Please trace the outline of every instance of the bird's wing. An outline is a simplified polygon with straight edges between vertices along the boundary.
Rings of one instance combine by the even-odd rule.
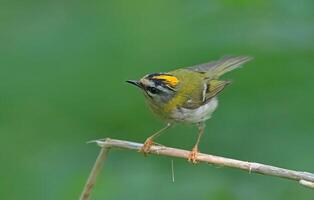
[[[230,81],[222,80],[208,80],[208,82],[206,82],[205,81],[204,86],[201,91],[197,94],[192,95],[187,97],[185,102],[182,106],[182,107],[190,109],[195,109],[209,102],[209,100],[218,95],[224,88],[224,87],[230,83]]]
[[[203,102],[206,103],[212,98],[214,97],[224,89],[226,85],[230,84],[231,83],[230,81],[222,80],[209,80],[206,90],[204,94],[205,95],[204,100]]]
[[[253,59],[252,57],[246,56],[240,56],[236,57],[225,57],[219,60],[193,66],[187,67],[186,69],[197,72],[206,74],[208,77],[213,78],[217,78],[225,73],[226,73],[241,66],[243,64]]]

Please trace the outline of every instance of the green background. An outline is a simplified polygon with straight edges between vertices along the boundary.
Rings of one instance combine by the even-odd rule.
[[[125,80],[139,78],[147,73],[162,72],[221,58],[225,55],[250,55],[256,58],[241,69],[227,74],[224,78],[234,82],[220,94],[220,106],[208,124],[206,131],[200,146],[202,152],[209,153],[250,161],[261,162],[298,170],[314,171],[313,147],[314,143],[313,125],[314,31],[314,2],[310,0],[285,0],[265,1],[261,0],[169,1],[113,0],[109,1],[9,1],[1,2],[0,19],[0,193],[0,199],[43,199],[47,200],[62,199],[78,199],[86,179],[99,150],[94,144],[85,144],[90,140],[107,137],[143,142],[151,133],[165,125],[148,111],[141,92],[126,84]],[[279,200],[309,199],[314,197],[314,192],[291,181],[202,164],[193,166],[185,160],[174,159],[175,183],[171,179],[171,158],[141,155],[131,151],[113,150],[92,194],[92,199],[156,199]],[[185,125],[177,125],[159,139],[159,143],[170,146],[191,149],[195,141],[197,128]]]

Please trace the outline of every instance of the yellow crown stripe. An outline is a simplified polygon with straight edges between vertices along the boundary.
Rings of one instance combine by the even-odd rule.
[[[175,76],[165,75],[158,75],[153,77],[154,79],[158,79],[166,81],[166,83],[172,86],[172,87],[176,86],[179,82],[179,81]]]

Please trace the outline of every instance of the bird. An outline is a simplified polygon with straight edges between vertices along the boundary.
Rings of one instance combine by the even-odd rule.
[[[198,135],[194,146],[188,156],[188,162],[197,163],[197,156],[199,152],[199,144],[202,136],[205,130],[205,122],[210,119],[213,113],[218,108],[218,99],[217,97],[231,81],[227,80],[220,80],[220,77],[226,73],[238,68],[254,58],[248,56],[228,56],[218,60],[192,66],[180,68],[168,72],[150,73],[138,80],[128,80],[126,82],[136,86],[142,91],[148,103],[149,109],[167,123],[166,126],[159,130],[146,139],[140,151],[144,153],[145,155],[149,153],[152,145],[154,144],[154,140],[162,134],[174,124],[180,123],[196,125],[198,128]]]

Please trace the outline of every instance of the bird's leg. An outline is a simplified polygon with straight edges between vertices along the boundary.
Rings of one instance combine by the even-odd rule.
[[[155,133],[154,134],[147,138],[142,147],[140,150],[140,152],[144,153],[144,155],[147,155],[149,153],[150,149],[153,144],[153,139],[158,137],[159,136],[163,133],[164,133],[164,131],[171,127],[171,125],[169,122],[165,127]]]
[[[198,148],[198,144],[199,146],[200,139],[204,132],[205,128],[205,124],[204,122],[200,122],[198,125],[198,131],[199,131],[197,140],[193,148],[188,157],[188,161],[194,163],[192,164],[196,164],[197,163],[196,158],[197,160],[197,154],[199,153]]]

